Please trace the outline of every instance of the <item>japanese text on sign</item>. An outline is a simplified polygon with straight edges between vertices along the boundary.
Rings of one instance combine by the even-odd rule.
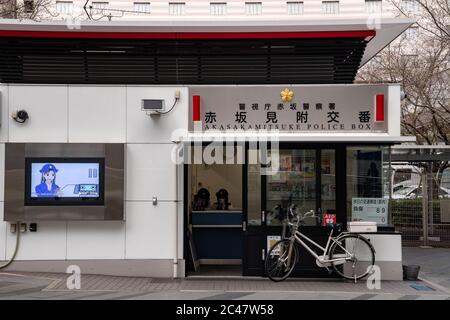
[[[377,222],[378,225],[386,225],[388,222],[388,199],[380,198],[352,198],[352,219],[355,220],[370,221]]]

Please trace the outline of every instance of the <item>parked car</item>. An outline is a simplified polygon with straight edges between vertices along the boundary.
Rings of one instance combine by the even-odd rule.
[[[412,185],[413,186],[403,186],[396,188],[392,194],[392,199],[414,199],[422,197],[422,192],[421,187]]]
[[[392,194],[392,199],[413,199],[422,198],[423,193],[422,192],[422,188],[421,186],[413,185],[407,185],[405,186],[400,186],[394,189],[394,191]],[[450,189],[442,187],[440,189],[439,199],[450,199]]]

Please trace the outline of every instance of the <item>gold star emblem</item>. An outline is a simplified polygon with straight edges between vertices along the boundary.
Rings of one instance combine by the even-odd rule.
[[[285,88],[284,90],[280,92],[281,100],[284,102],[291,102],[293,100],[294,96],[294,92],[288,88]]]

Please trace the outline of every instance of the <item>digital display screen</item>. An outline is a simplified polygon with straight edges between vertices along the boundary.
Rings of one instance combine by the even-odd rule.
[[[31,188],[30,193],[32,198],[37,197],[57,197],[64,198],[91,197],[95,198],[99,196],[98,188],[99,182],[99,163],[31,163]]]

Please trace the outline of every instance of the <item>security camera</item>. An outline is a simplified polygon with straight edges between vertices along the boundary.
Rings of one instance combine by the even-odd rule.
[[[15,121],[19,123],[23,123],[27,121],[28,118],[29,120],[29,116],[26,110],[19,110],[12,113],[12,117]]]

